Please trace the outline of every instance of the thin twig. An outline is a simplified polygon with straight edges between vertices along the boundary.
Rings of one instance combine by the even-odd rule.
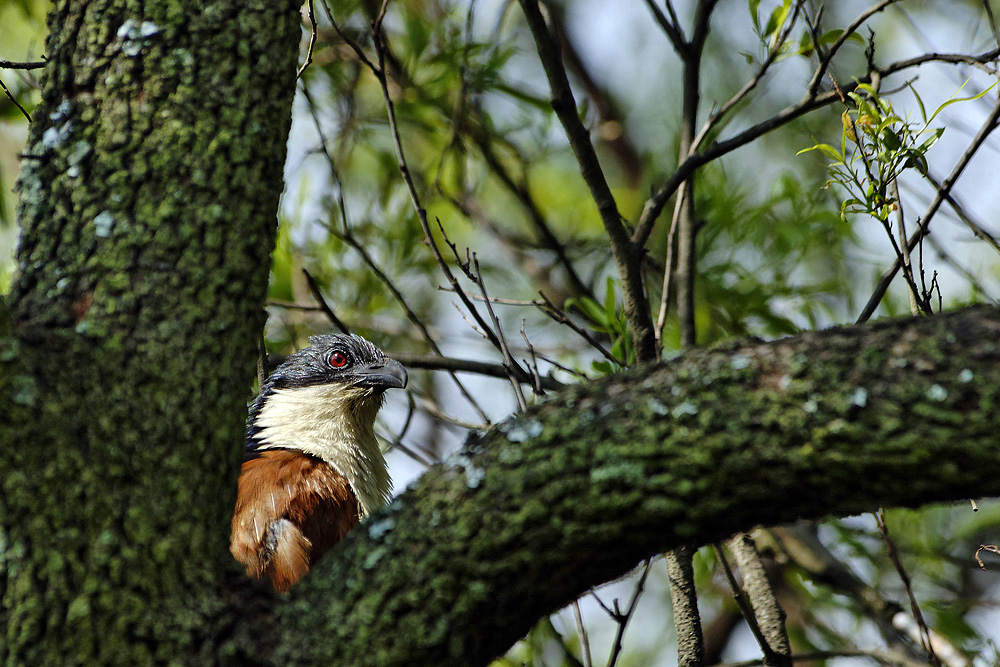
[[[574,600],[572,604],[574,616],[578,634],[580,639],[581,645],[582,662],[585,667],[593,667],[592,657],[587,630],[584,624],[580,607],[579,600]],[[977,560],[978,558],[978,550],[977,552]]]
[[[674,48],[678,53],[682,53],[687,47],[687,43],[676,21],[666,17],[653,0],[645,0],[647,6],[653,15],[658,24],[667,36]],[[672,8],[668,0],[667,5],[672,14]]]
[[[885,519],[884,509],[880,508],[874,515],[879,531],[885,544],[887,553],[893,566],[901,580],[908,596],[913,616],[920,630],[920,639],[932,665],[940,667],[941,663],[935,652],[931,638],[931,633],[923,617],[916,599],[909,576],[899,557],[894,543],[889,534]]]
[[[311,293],[316,300],[321,310],[334,325],[344,334],[350,333],[347,327],[336,315],[332,309],[327,303],[317,282],[308,270],[303,268],[302,272],[305,277]]]
[[[900,196],[897,178],[893,178],[889,184],[891,195],[894,201],[899,247],[901,253],[902,267],[906,281],[911,314],[916,315],[921,312],[924,299],[917,294],[910,252],[908,247],[903,204]]]
[[[583,338],[607,360],[623,368],[627,365],[624,362],[602,346],[589,332],[575,324],[567,315],[548,299],[546,295],[540,292],[539,294],[544,302],[538,306],[541,311],[557,322],[567,326]]]
[[[523,394],[518,377],[514,369],[516,368],[520,371],[520,367],[514,360],[506,341],[501,324],[493,309],[488,296],[483,276],[477,256],[473,252],[472,261],[475,271],[475,281],[479,288],[485,302],[486,307],[493,324],[500,346],[500,350],[504,359],[504,367],[507,371],[510,382],[518,402],[521,412],[527,410],[527,403]]]
[[[31,118],[29,114],[13,95],[4,82],[0,78],[0,86],[11,101],[21,112],[27,120],[29,124],[32,122]]]
[[[506,380],[509,376],[505,368],[502,364],[434,355],[413,355],[405,353],[394,353],[394,358],[407,367],[431,370],[439,370],[471,373]],[[549,391],[558,391],[566,386],[565,384],[548,375],[538,377],[542,388]]]
[[[663,283],[655,332],[655,337],[659,349],[663,350],[663,332],[665,328],[671,300],[671,288],[675,280],[674,274],[677,252],[677,236],[683,197],[687,186],[686,180],[678,189],[678,196],[675,201],[674,213],[672,217],[666,241]]]
[[[305,60],[297,72],[296,79],[300,78],[305,70],[312,62],[312,56],[317,37],[318,30],[315,15],[314,0],[308,0],[308,12],[311,29],[307,52]]]
[[[639,598],[643,591],[651,566],[651,559],[645,559],[643,570],[635,584],[627,609],[622,613],[618,607],[618,601],[614,600],[615,610],[611,615],[618,625],[607,667],[615,667],[620,656],[622,648],[622,642],[627,626],[635,611]]]
[[[432,417],[439,420],[444,423],[466,430],[477,430],[484,431],[490,428],[490,422],[480,423],[471,422],[454,417],[448,414],[441,409],[434,400],[427,396],[414,392],[422,410]]]
[[[533,386],[533,390],[536,395],[543,395],[544,391],[541,385],[541,378],[539,373],[536,354],[534,349],[525,331],[526,323],[526,319],[522,318],[520,330],[521,336],[527,347],[530,358],[530,367],[532,372]]]
[[[22,61],[22,62],[0,59],[0,69],[13,69],[30,70],[42,68],[47,64],[47,61]]]
[[[989,0],[983,0],[982,4],[983,4],[985,12],[988,18],[989,26],[995,42],[999,48],[1000,46],[1000,33],[998,33],[997,21]]]
[[[406,392],[408,403],[408,410],[406,419],[403,426],[392,442],[386,449],[386,453],[391,451],[397,449],[412,459],[426,468],[429,468],[438,458],[424,448],[423,453],[419,453],[412,448],[402,442],[402,441],[412,422],[412,418],[416,410],[415,400],[410,392]]]
[[[490,297],[489,301],[494,304],[513,306],[537,307],[544,302],[537,300],[524,300],[495,297]],[[449,287],[439,286],[437,290],[444,292],[454,292]],[[480,301],[485,301],[481,296],[473,294],[469,295],[473,300]]]

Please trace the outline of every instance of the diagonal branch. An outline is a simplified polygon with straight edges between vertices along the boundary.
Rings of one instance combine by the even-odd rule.
[[[409,665],[482,665],[504,651],[543,616],[566,605],[588,589],[632,569],[638,561],[685,543],[710,543],[758,524],[775,525],[803,518],[853,514],[884,506],[910,506],[1000,493],[1000,459],[997,455],[995,406],[1000,402],[1000,310],[981,306],[948,314],[830,330],[764,343],[753,341],[714,350],[695,350],[669,364],[652,365],[571,388],[485,434],[472,436],[458,456],[431,468],[410,489],[352,533],[324,560],[278,612],[286,637],[272,658],[278,664]]]
[[[704,149],[688,156],[646,202],[632,234],[632,240],[638,247],[645,244],[662,209],[689,175],[699,167],[741,147],[782,126],[808,113],[840,101],[842,95],[855,90],[859,84],[872,82],[873,78],[883,78],[927,63],[938,62],[969,64],[981,64],[994,61],[1000,56],[1000,49],[996,49],[974,56],[959,54],[926,54],[894,63],[877,69],[853,82],[840,85],[840,89],[813,95],[808,93],[798,102],[789,106],[768,118],[723,141],[719,141]]]
[[[551,89],[551,104],[564,129],[608,235],[612,252],[623,287],[626,314],[638,360],[652,360],[656,355],[650,309],[642,279],[641,263],[624,224],[590,139],[589,133],[577,114],[576,104],[565,70],[557,41],[550,31],[543,16],[537,0],[519,0],[532,34]]]

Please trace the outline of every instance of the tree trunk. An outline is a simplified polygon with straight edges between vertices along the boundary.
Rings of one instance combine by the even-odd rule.
[[[228,526],[241,451],[245,401],[253,377],[256,341],[260,331],[294,85],[299,26],[298,3],[224,0],[135,4],[119,0],[59,1],[50,16],[42,104],[35,110],[20,180],[22,234],[17,256],[20,271],[8,300],[8,333],[0,342],[0,596],[4,636],[0,640],[0,663],[17,665],[246,663],[257,654],[257,640],[239,620],[244,599],[224,583],[237,572],[227,549]]]

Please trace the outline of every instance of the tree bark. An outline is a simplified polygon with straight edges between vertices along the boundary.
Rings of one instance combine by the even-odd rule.
[[[981,307],[946,315],[824,331],[767,343],[751,342],[691,353],[669,364],[648,367],[576,387],[485,434],[474,435],[460,454],[429,471],[409,490],[357,530],[317,568],[280,611],[288,632],[275,657],[278,664],[423,665],[484,665],[523,635],[537,618],[563,606],[591,587],[622,574],[643,558],[688,543],[708,543],[757,525],[856,513],[882,506],[909,506],[1000,493],[1000,449],[996,434],[1000,387],[1000,311]]]
[[[238,574],[226,547],[241,448],[245,402],[253,376],[256,339],[260,332],[294,86],[299,28],[298,2],[227,0],[134,3],[121,0],[63,1],[52,9],[41,105],[35,110],[19,183],[22,234],[17,256],[20,272],[7,300],[8,324],[0,326],[0,617],[0,663],[14,665],[250,663],[259,653],[259,638],[246,623],[248,598],[228,584]]]

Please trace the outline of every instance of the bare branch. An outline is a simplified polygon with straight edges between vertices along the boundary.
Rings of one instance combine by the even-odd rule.
[[[597,206],[611,245],[611,249],[623,287],[626,313],[638,360],[652,360],[656,354],[650,310],[642,279],[641,263],[624,225],[592,144],[587,130],[579,118],[573,94],[567,78],[558,46],[543,17],[537,0],[519,0],[531,31],[552,92],[552,106],[564,129],[575,154],[583,177]]]
[[[930,663],[936,667],[940,667],[941,663],[935,652],[931,639],[930,632],[921,612],[912,588],[912,584],[909,576],[899,557],[896,547],[890,536],[885,519],[884,509],[880,508],[874,515],[880,533],[883,539],[889,559],[901,580],[907,593],[910,604],[911,610],[920,630],[920,639]]]
[[[519,383],[516,370],[523,372],[519,365],[515,362],[506,341],[501,324],[492,307],[489,298],[478,259],[473,252],[472,261],[475,271],[475,281],[481,292],[489,315],[492,321],[500,346],[500,350],[504,359],[504,366],[518,402],[519,406],[522,412],[527,409],[527,404]]]
[[[882,11],[899,0],[883,0],[868,8],[852,21],[830,46],[824,58],[822,58],[807,88],[810,96],[815,96],[821,82],[825,76],[831,62],[843,44],[856,32],[859,27],[873,15]]]
[[[572,604],[575,622],[577,627],[577,632],[580,638],[581,644],[582,662],[585,667],[592,667],[593,665],[588,635],[586,628],[583,623],[582,616],[578,600],[575,600]]]
[[[615,636],[612,651],[609,658],[608,667],[615,667],[620,656],[622,648],[622,640],[628,624],[634,613],[639,599],[644,589],[645,584],[651,565],[651,559],[647,559],[644,564],[642,572],[636,581],[633,590],[627,609],[623,612],[619,611],[618,600],[614,602],[615,607],[612,617],[618,625]]]
[[[296,79],[300,78],[305,70],[312,62],[313,52],[317,37],[318,30],[315,15],[315,11],[314,0],[308,0],[308,12],[310,24],[310,35],[307,52],[305,60],[297,72]]]
[[[658,24],[667,36],[676,51],[679,53],[683,52],[687,47],[686,41],[676,21],[676,17],[669,18],[665,16],[656,4],[654,0],[645,0],[647,6],[653,15]],[[672,8],[668,0],[667,5],[673,15]]]
[[[599,352],[609,361],[623,368],[627,365],[623,361],[604,348],[589,332],[575,324],[565,313],[549,300],[544,294],[540,293],[544,303],[539,305],[539,309],[554,320],[569,327],[575,332],[585,339],[593,348]]]
[[[17,107],[27,120],[30,124],[32,122],[29,114],[28,113],[15,97],[0,78],[0,86],[6,95],[16,107]]]
[[[302,272],[306,280],[311,293],[318,304],[320,309],[326,316],[341,332],[346,334],[350,332],[348,328],[336,315],[326,301],[318,284],[315,279],[307,269],[303,268]]]
[[[22,62],[0,59],[0,69],[15,69],[30,70],[42,68],[47,64],[47,61],[22,61]]]

